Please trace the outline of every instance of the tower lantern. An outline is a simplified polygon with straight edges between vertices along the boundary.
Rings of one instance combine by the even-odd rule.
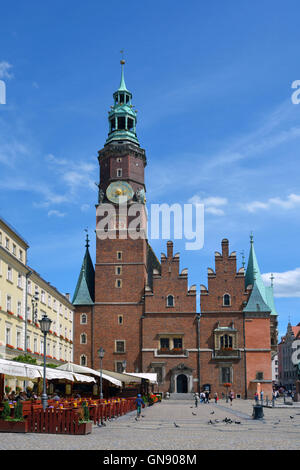
[[[114,100],[114,104],[108,114],[109,126],[109,132],[106,144],[113,142],[120,143],[124,141],[129,141],[139,145],[136,133],[136,126],[137,120],[136,116],[137,112],[132,105],[132,94],[126,87],[124,75],[124,70],[125,60],[120,60],[121,68],[121,79],[119,87],[113,95]]]

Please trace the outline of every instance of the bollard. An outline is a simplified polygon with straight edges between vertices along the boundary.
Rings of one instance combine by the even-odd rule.
[[[253,419],[262,419],[264,416],[263,409],[262,405],[253,405],[253,413],[252,415]]]

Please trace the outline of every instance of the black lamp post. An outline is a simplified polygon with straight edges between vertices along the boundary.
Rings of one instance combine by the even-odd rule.
[[[103,399],[102,382],[102,360],[104,356],[105,352],[105,351],[101,346],[100,349],[98,351],[98,355],[100,359],[100,399]]]
[[[44,335],[44,364],[43,385],[43,392],[41,397],[42,401],[43,411],[44,409],[44,412],[48,405],[48,399],[46,391],[46,337],[48,332],[49,332],[52,321],[48,318],[46,314],[44,314],[41,320],[39,320],[41,330]]]

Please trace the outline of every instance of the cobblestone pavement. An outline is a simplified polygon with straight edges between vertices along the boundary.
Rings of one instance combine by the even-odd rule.
[[[131,413],[108,423],[106,427],[100,428],[94,425],[90,435],[83,436],[1,433],[0,438],[0,450],[91,450],[180,450],[225,449],[264,449],[268,450],[287,449],[300,449],[300,408],[293,407],[285,408],[264,408],[264,418],[260,420],[252,420],[253,400],[244,401],[235,399],[232,406],[224,400],[220,400],[218,404],[200,404],[195,409],[193,401],[184,401],[178,400],[166,401],[144,409],[142,413],[143,417],[139,421],[135,421],[135,413]],[[226,417],[230,418],[233,423],[227,424],[222,420]],[[210,419],[213,424],[209,424]]]

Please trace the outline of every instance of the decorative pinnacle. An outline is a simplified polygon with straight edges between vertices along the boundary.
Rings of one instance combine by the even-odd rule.
[[[84,229],[85,232],[87,233],[86,238],[86,243],[85,247],[88,248],[89,246],[89,240],[88,233],[88,229]]]
[[[250,237],[250,243],[253,244],[253,233],[251,230]]]
[[[240,253],[242,256],[242,266],[244,269],[245,265],[245,259],[244,250]]]
[[[271,286],[272,288],[274,284],[273,280],[274,282],[274,276],[272,272],[270,278],[271,282]]]

